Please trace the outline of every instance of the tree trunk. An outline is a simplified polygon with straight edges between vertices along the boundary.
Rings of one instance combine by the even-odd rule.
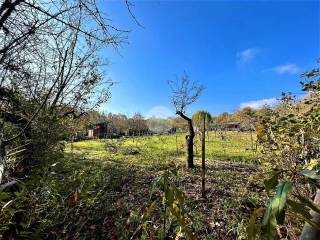
[[[188,168],[194,168],[194,164],[193,157],[194,154],[193,149],[193,144],[194,136],[188,135],[186,136],[187,150],[187,164]]]
[[[195,135],[191,119],[188,120],[189,130],[189,135],[185,138],[187,139],[188,151],[188,168],[194,168],[194,150],[193,152],[194,139]]]
[[[307,223],[306,222],[299,240],[316,240],[320,239],[320,230],[314,227],[313,227]],[[310,212],[313,218],[312,220],[317,223],[320,224],[320,215],[314,211],[312,209]],[[320,190],[317,190],[316,195],[314,199],[314,203],[316,204],[320,204]]]
[[[203,127],[202,136],[202,197],[204,198],[206,197],[205,190],[205,125],[206,117],[204,117]]]
[[[194,140],[195,134],[192,122],[192,120],[183,113],[179,111],[176,113],[181,117],[188,122],[189,131],[189,135],[186,136],[187,150],[187,155],[188,153],[187,160],[187,164],[188,168],[194,168],[194,160],[193,162],[194,154],[193,150]]]

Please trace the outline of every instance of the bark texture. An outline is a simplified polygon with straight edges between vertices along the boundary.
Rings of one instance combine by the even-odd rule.
[[[187,152],[187,164],[188,168],[194,168],[194,154],[193,150],[194,140],[195,134],[192,122],[192,119],[188,117],[183,113],[179,111],[176,113],[181,117],[188,122],[188,125],[189,133],[187,136],[186,134]]]

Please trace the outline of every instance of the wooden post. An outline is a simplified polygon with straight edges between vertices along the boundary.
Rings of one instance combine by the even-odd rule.
[[[202,197],[204,198],[206,197],[205,190],[205,125],[206,117],[204,114],[203,119],[204,117],[203,121],[203,125],[202,138]]]

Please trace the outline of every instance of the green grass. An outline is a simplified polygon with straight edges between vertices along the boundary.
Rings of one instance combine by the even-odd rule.
[[[111,140],[97,140],[76,142],[68,144],[63,155],[50,156],[44,166],[34,168],[30,178],[26,183],[29,202],[23,202],[25,208],[33,209],[28,220],[28,229],[37,228],[42,239],[128,239],[135,230],[136,224],[127,221],[134,216],[140,216],[153,200],[149,198],[152,183],[157,176],[174,164],[179,168],[177,183],[179,188],[186,194],[187,201],[186,206],[193,219],[192,227],[199,239],[246,239],[246,226],[250,212],[264,203],[266,196],[262,191],[262,183],[251,180],[259,171],[256,165],[257,154],[251,150],[250,133],[227,132],[223,141],[220,135],[211,132],[206,139],[207,187],[207,200],[202,199],[200,191],[201,177],[199,136],[196,137],[196,153],[195,160],[196,168],[191,170],[186,168],[185,134],[156,136],[149,136]],[[75,203],[70,204],[72,192],[78,192],[78,197]],[[160,224],[155,220],[154,225]]]
[[[194,229],[200,239],[228,239],[245,239],[245,223],[249,211],[260,204],[260,200],[256,192],[248,193],[247,186],[250,173],[255,171],[254,164],[256,157],[251,149],[250,133],[227,132],[223,141],[220,135],[210,132],[206,139],[206,148],[208,201],[200,199],[200,146],[199,135],[195,139],[195,159],[196,169],[192,170],[186,169],[185,134],[135,137],[113,140],[97,140],[76,142],[67,146],[66,153],[70,167],[74,169],[73,175],[78,174],[74,179],[83,179],[84,183],[78,182],[78,186],[83,186],[78,198],[94,203],[96,209],[101,208],[101,201],[97,200],[92,196],[102,194],[104,199],[109,199],[110,204],[108,208],[113,214],[105,210],[110,218],[109,235],[104,235],[101,224],[96,227],[97,233],[91,233],[111,238],[110,232],[118,238],[127,239],[133,229],[126,225],[126,221],[131,213],[136,211],[142,213],[151,201],[148,197],[151,184],[155,177],[161,174],[162,170],[167,168],[173,163],[179,166],[179,187],[187,194],[188,204],[191,214],[194,218]],[[116,218],[111,217],[116,214]]]
[[[186,145],[185,140],[185,134],[178,134],[176,135],[164,135],[137,137],[127,138],[119,140],[96,140],[77,142],[73,143],[73,153],[78,154],[84,154],[93,159],[98,159],[109,158],[110,160],[122,159],[124,163],[134,163],[140,165],[144,165],[165,164],[175,159],[181,161],[185,154]],[[225,133],[225,137],[223,141],[218,133],[210,132],[206,139],[206,157],[208,161],[215,160],[220,160],[236,162],[249,163],[253,162],[256,158],[256,154],[251,149],[250,133],[234,132],[229,132]],[[198,134],[195,139],[195,155],[196,159],[200,157],[200,137]],[[130,154],[130,150],[136,150],[138,154]],[[71,152],[71,146],[69,146],[67,151]],[[114,153],[111,151],[109,152],[112,148],[116,149]],[[114,154],[110,157],[110,152]]]

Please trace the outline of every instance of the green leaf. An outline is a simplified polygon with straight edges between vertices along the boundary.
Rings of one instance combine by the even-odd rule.
[[[143,222],[150,218],[151,215],[156,206],[157,202],[157,200],[156,200],[152,202],[146,211],[142,216],[142,218],[141,216],[142,222]]]
[[[166,198],[167,204],[171,205],[173,203],[174,199],[174,194],[172,186],[169,186],[167,189],[166,194]]]
[[[320,185],[318,181],[318,180],[308,178],[306,179],[307,181],[310,185],[311,186],[315,187],[315,189],[320,189]]]
[[[163,176],[160,176],[156,178],[152,183],[151,189],[150,191],[149,198],[151,199],[156,191],[162,186],[163,186],[164,179],[163,181]]]
[[[281,221],[284,215],[284,209],[286,202],[287,198],[287,194],[292,191],[292,183],[288,182],[282,182],[277,186],[276,191],[276,195],[270,200],[266,211],[264,215],[263,222],[263,226],[265,234],[266,239],[271,240],[276,239],[276,226],[280,219],[280,221]]]
[[[290,182],[284,182],[277,186],[277,191],[276,195],[274,199],[275,199],[274,205],[277,209],[277,214],[281,214],[280,213],[283,209],[285,205],[287,197],[287,194],[291,192],[292,190],[292,183]]]
[[[310,169],[304,169],[306,170],[301,170],[303,171],[299,172],[299,174],[308,178],[318,180],[320,179],[320,175],[316,172],[318,171],[308,170]]]
[[[254,210],[250,217],[248,228],[247,227],[248,240],[255,240],[257,235],[260,231],[260,225],[258,224],[256,224],[256,220],[259,215],[262,215],[264,208],[260,207],[260,208]]]
[[[263,222],[262,226],[263,226],[264,233],[266,237],[267,240],[271,240],[275,239],[276,235],[276,227],[277,223],[275,214],[273,212],[272,201],[270,201],[268,205],[267,209],[264,215]]]
[[[287,200],[288,205],[290,206],[293,211],[293,213],[296,213],[299,218],[306,222],[310,225],[314,227],[315,228],[320,229],[320,225],[313,221],[312,222],[312,218],[313,218],[309,211],[310,210],[306,208],[305,205],[291,200]]]
[[[10,194],[6,192],[0,192],[0,201],[5,201],[10,198]]]
[[[288,199],[287,202],[288,204],[294,212],[303,216],[308,219],[312,219],[312,217],[309,211],[310,210],[306,208],[305,205],[298,202],[293,201]]]
[[[312,202],[311,200],[300,195],[295,195],[301,202],[302,203],[309,207],[311,209],[319,214],[320,214],[320,205],[318,205]]]
[[[279,175],[283,172],[282,171],[278,171],[274,173],[271,178],[264,181],[264,184],[268,195],[270,195],[271,190],[273,190],[278,184],[278,179]]]

